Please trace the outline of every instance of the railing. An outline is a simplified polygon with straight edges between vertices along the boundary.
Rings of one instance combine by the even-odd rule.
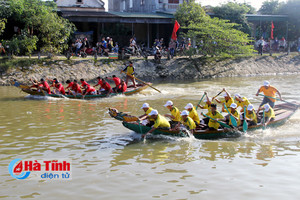
[[[170,10],[177,10],[177,9],[179,6],[179,4],[167,4],[167,9]]]

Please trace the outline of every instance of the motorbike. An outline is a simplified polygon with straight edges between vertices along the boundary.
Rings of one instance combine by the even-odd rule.
[[[156,47],[156,50],[154,56],[155,62],[159,64],[161,63],[161,59],[162,55],[160,48]]]

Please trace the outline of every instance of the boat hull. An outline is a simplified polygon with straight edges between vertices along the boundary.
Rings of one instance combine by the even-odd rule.
[[[244,134],[243,132],[243,127],[233,129],[229,130],[220,129],[216,130],[195,130],[193,136],[198,139],[209,139],[232,138],[237,138]],[[276,105],[274,109],[275,113],[275,120],[269,123],[267,128],[279,126],[285,123],[297,110],[300,105],[299,103],[295,102],[293,107],[291,104],[284,103]],[[151,128],[140,124],[130,122],[122,121],[123,126],[139,134],[144,134],[148,132]],[[173,131],[160,129],[156,129],[152,134],[157,135],[162,135],[180,137],[189,137],[189,135],[182,131]],[[259,125],[249,126],[247,131],[252,131],[258,129],[263,129],[263,124],[257,124]]]
[[[40,92],[36,90],[33,90],[28,86],[20,84],[17,82],[12,82],[13,85],[19,88],[24,92],[31,95],[38,96],[47,96],[57,98],[65,98],[78,99],[82,99],[82,95],[75,95],[77,96],[71,95],[65,95],[53,94],[49,94],[45,92]],[[138,93],[152,85],[152,83],[146,83],[149,85],[138,85],[138,87],[136,88],[131,88],[129,87],[125,93],[124,91],[124,95],[129,96],[127,95],[132,95]],[[84,99],[88,99],[103,98],[115,96],[123,94],[121,93],[112,93],[107,96],[108,95],[101,95],[103,94],[97,95],[86,95],[85,94]]]

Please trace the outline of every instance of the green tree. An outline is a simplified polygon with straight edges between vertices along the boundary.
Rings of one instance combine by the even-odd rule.
[[[67,20],[57,15],[56,10],[56,3],[47,2],[40,0],[7,0],[3,3],[7,6],[2,6],[0,9],[0,17],[5,16],[18,23],[21,24],[21,28],[24,27],[22,30],[22,36],[14,36],[13,40],[15,44],[17,39],[23,39],[26,41],[31,41],[33,46],[28,46],[28,48],[23,48],[27,53],[31,54],[33,50],[37,49],[41,51],[52,53],[60,53],[67,48],[67,43],[69,38],[75,29],[75,26]],[[18,43],[24,45],[30,44],[26,42],[20,43],[22,42]],[[20,50],[19,52],[21,53],[24,51]]]
[[[7,21],[5,18],[1,18],[3,19],[0,18],[0,35],[2,34],[5,28],[5,25]]]
[[[199,23],[204,22],[204,21],[206,18],[207,17],[205,12],[201,5],[200,5],[193,0],[188,2],[184,1],[179,7],[179,8],[175,14],[175,19],[179,22],[182,27],[186,27],[189,26],[190,23]]]
[[[246,14],[250,12],[251,8],[245,4],[241,4],[230,2],[227,3],[213,8],[214,15],[219,18],[228,20],[232,23],[236,23],[237,25],[234,26],[234,28],[250,35],[251,33],[251,29],[246,17]]]
[[[268,0],[263,2],[261,8],[259,9],[259,13],[267,15],[277,14],[278,13],[278,9],[279,9],[282,3],[279,2],[279,0],[272,0],[270,1]]]
[[[176,20],[180,23],[182,28],[187,29],[187,33],[183,34],[187,37],[192,38],[196,41],[198,52],[205,56],[209,55],[214,56],[214,55],[223,56],[231,56],[237,54],[249,54],[253,52],[253,48],[252,45],[248,45],[251,41],[245,33],[234,28],[238,25],[234,23],[229,23],[229,20],[224,20],[217,18],[212,18],[204,13],[200,5],[193,2],[188,3],[183,3],[176,12],[175,15]],[[188,11],[191,8],[193,15],[191,16]]]
[[[297,40],[300,36],[300,1],[298,0],[289,0],[285,3],[281,4],[280,8],[279,8],[277,13],[279,14],[283,14],[288,15],[289,18],[288,23],[288,40]]]

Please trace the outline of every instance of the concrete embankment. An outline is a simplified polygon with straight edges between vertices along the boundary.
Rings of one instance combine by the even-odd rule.
[[[220,77],[248,76],[267,75],[290,74],[300,73],[300,55],[294,55],[268,56],[259,56],[230,59],[209,59],[204,60],[201,57],[193,59],[183,58],[178,58],[170,60],[162,60],[160,64],[154,63],[154,60],[133,60],[136,71],[137,77],[143,80],[155,82],[166,81],[178,81],[189,80],[189,81]],[[64,82],[69,79],[78,79],[83,78],[90,82],[95,82],[95,79],[98,75],[104,77],[114,75],[124,77],[124,74],[120,75],[120,71],[124,68],[124,64],[128,61],[115,61],[101,60],[96,62],[93,60],[64,61],[52,60],[33,65],[25,66],[16,66],[7,70],[1,70],[0,83],[2,85],[9,85],[9,81],[15,79],[24,83],[29,83],[29,78],[38,79],[47,77],[52,78],[56,77],[60,81]]]

